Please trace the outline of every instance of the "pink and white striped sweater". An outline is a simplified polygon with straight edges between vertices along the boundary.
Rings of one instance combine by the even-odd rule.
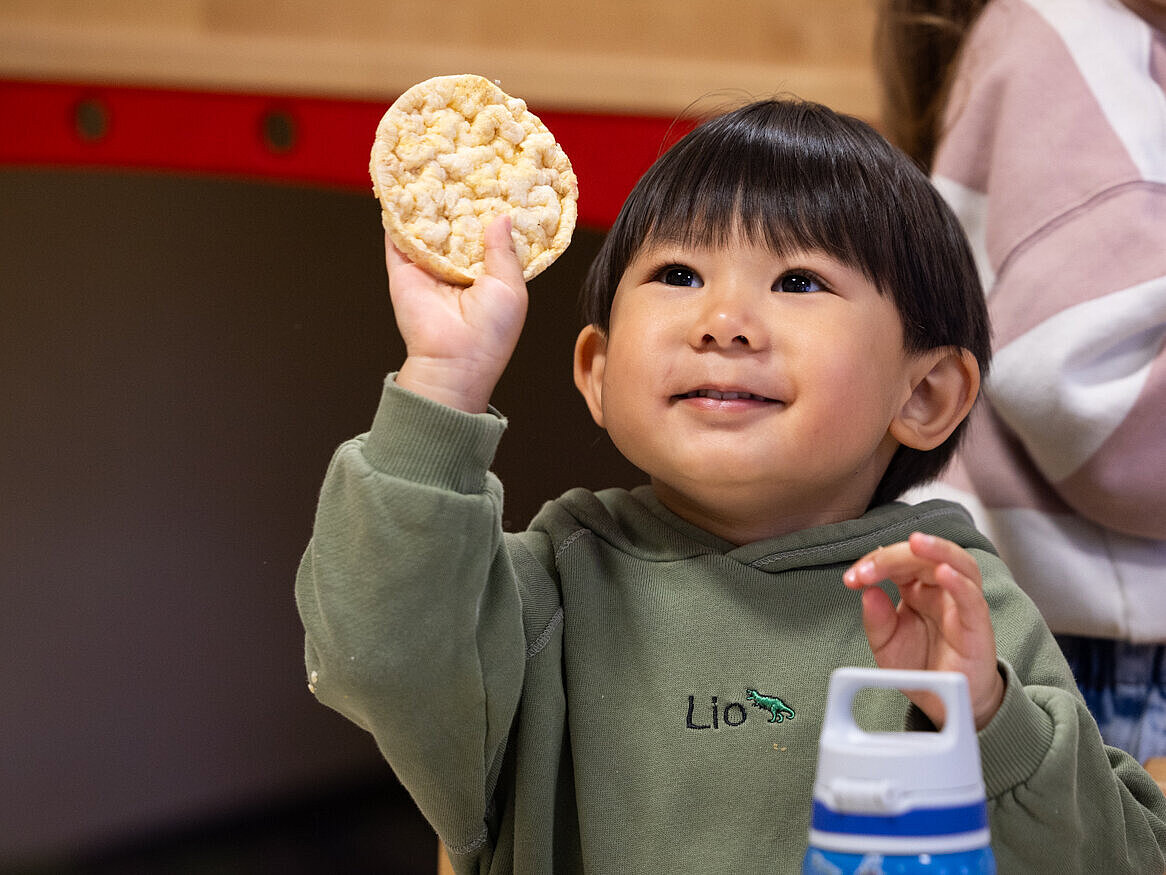
[[[1166,641],[1166,94],[1166,35],[1153,29],[1115,0],[992,0],[970,33],[949,105],[948,127],[934,162],[934,181],[961,217],[977,256],[993,322],[995,359],[963,451],[941,486],[926,487],[925,494],[950,496],[970,507],[1055,632],[1144,641]]]

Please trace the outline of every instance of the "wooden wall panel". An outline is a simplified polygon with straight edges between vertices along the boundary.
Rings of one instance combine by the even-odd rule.
[[[334,0],[330,4],[295,0],[0,0],[0,76],[382,98],[431,75],[475,71],[500,80],[506,89],[538,105],[567,109],[673,113],[711,92],[730,90],[755,95],[788,90],[870,118],[874,115],[874,86],[869,63],[874,0],[741,0],[730,5],[699,0],[593,0],[587,3],[448,0]]]

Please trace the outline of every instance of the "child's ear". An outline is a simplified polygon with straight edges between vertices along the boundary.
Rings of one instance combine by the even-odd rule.
[[[598,326],[591,324],[584,327],[577,337],[574,355],[574,380],[576,386],[583,396],[596,424],[604,428],[602,397],[604,369],[606,362],[607,338]]]
[[[949,347],[932,350],[919,356],[911,372],[911,394],[891,424],[890,433],[902,445],[921,450],[931,450],[943,443],[969,413],[979,392],[980,374],[978,362],[971,352],[963,348]]]

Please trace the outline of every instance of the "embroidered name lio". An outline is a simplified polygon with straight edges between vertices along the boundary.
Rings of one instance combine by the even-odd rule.
[[[713,694],[707,711],[702,707],[698,716],[695,695],[689,695],[688,702],[686,728],[694,730],[719,729],[723,723],[725,727],[737,727],[743,725],[748,720],[748,713],[744,704],[740,702],[729,702],[722,705],[718,703],[718,697]],[[747,689],[746,698],[749,703],[770,714],[767,723],[780,723],[795,717],[795,711],[778,697],[765,695],[754,689]],[[707,720],[710,722],[696,722]]]

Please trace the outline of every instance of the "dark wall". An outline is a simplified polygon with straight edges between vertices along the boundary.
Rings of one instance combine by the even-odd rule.
[[[303,684],[301,631],[291,598],[295,567],[309,535],[316,494],[332,449],[370,424],[383,378],[402,358],[385,284],[379,209],[371,195],[141,173],[0,171],[0,544],[1,550],[0,664],[4,673],[0,743],[0,858],[110,840],[384,768],[368,736],[313,701]],[[507,525],[522,527],[543,501],[574,485],[632,484],[641,480],[591,422],[570,378],[578,285],[600,237],[581,230],[568,254],[534,282],[527,331],[494,401],[512,420],[495,466],[507,489]]]

